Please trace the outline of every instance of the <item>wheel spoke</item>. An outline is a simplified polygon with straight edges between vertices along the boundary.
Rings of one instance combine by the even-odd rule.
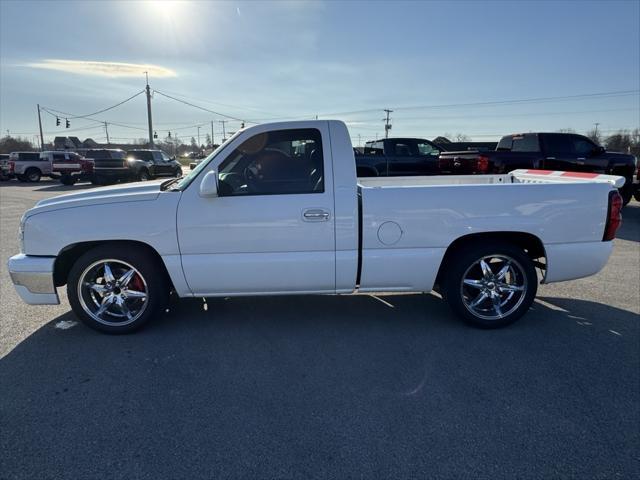
[[[493,274],[493,273],[490,267],[485,261],[483,258],[481,261],[480,259],[480,264],[484,278],[490,278]]]
[[[109,264],[108,263],[104,263],[104,278],[107,283],[111,283],[115,281],[115,278]]]
[[[488,296],[486,292],[481,292],[473,301],[469,306],[472,308],[476,307],[489,297]]]
[[[492,300],[493,307],[498,316],[501,317],[502,313],[500,299],[501,301],[500,296],[496,294],[497,295],[492,295],[491,301]]]
[[[466,285],[478,289],[483,288],[483,285],[481,281],[480,280],[470,279],[466,279],[462,282]]]
[[[85,285],[95,292],[103,296],[107,293],[108,289],[105,285],[100,284],[96,283],[86,282]]]
[[[511,266],[511,262],[509,261],[507,261],[503,267],[500,270],[496,276],[498,280],[502,280],[505,277],[509,270]]]
[[[122,291],[123,296],[127,298],[136,299],[146,299],[147,295],[145,292],[138,291],[134,290],[130,290],[128,289]]]
[[[118,284],[120,287],[124,287],[128,286],[129,283],[135,274],[135,270],[134,269],[130,269],[121,276],[118,280]]]
[[[121,297],[119,297],[116,302],[122,314],[126,316],[129,320],[132,319],[132,314],[126,303],[125,299]]]
[[[503,283],[498,285],[500,289],[500,290],[510,292],[524,291],[524,285],[515,285]]]
[[[99,308],[96,312],[96,316],[101,316],[114,302],[115,301],[115,297],[113,295],[109,295],[104,297]]]

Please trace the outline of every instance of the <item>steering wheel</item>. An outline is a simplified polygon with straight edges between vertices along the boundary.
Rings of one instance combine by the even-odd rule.
[[[243,175],[245,180],[248,187],[248,190],[252,192],[257,190],[257,186],[259,182],[257,168],[254,164],[247,166],[244,170]]]
[[[240,190],[243,186],[245,182],[241,174],[233,172],[227,172],[229,173],[224,173],[220,175],[220,181],[228,185],[234,192]]]

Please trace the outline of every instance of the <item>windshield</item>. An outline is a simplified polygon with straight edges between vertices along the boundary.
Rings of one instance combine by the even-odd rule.
[[[194,179],[198,176],[201,171],[205,169],[207,165],[231,143],[242,131],[241,129],[228,139],[216,149],[208,156],[204,159],[187,175],[180,179],[180,182],[175,185],[173,189],[182,191],[187,188]]]

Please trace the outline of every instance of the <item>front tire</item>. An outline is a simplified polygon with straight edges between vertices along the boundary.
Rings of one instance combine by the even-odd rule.
[[[538,282],[536,271],[533,262],[523,250],[512,244],[492,242],[493,243],[480,243],[458,251],[446,262],[442,276],[442,293],[453,312],[471,325],[482,328],[497,328],[509,325],[517,320],[528,311],[536,295]]]
[[[145,169],[143,169],[139,172],[138,177],[138,181],[147,181],[151,180],[151,176],[147,170]]]
[[[70,271],[67,284],[68,297],[74,313],[84,324],[96,330],[111,334],[129,333],[139,329],[162,310],[166,304],[169,289],[166,274],[156,257],[146,249],[138,247],[129,247],[125,249],[120,246],[104,245],[95,248],[87,252],[78,259]]]

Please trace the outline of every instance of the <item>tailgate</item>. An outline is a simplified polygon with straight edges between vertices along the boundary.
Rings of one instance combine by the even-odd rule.
[[[439,169],[441,173],[456,174],[461,175],[478,173],[482,171],[478,164],[480,155],[480,152],[476,151],[459,151],[457,152],[445,152],[441,153],[438,160],[439,162]]]
[[[571,183],[582,182],[608,183],[620,189],[625,183],[625,178],[620,176],[582,172],[573,172],[526,169],[520,169],[510,172],[514,183]]]

